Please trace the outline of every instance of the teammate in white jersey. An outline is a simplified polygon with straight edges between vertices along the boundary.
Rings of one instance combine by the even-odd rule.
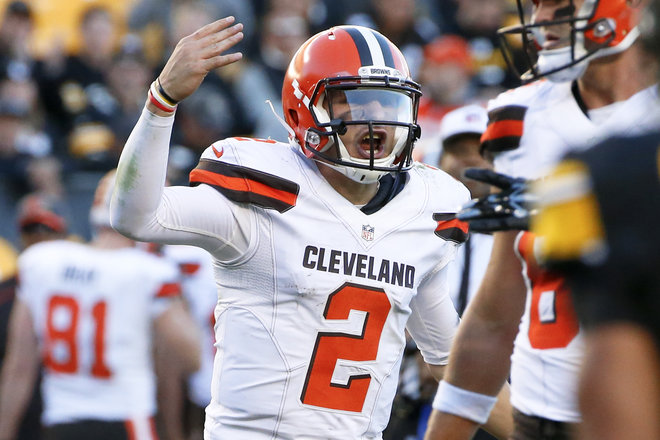
[[[570,439],[581,419],[577,403],[577,381],[583,353],[581,332],[573,310],[570,294],[562,278],[538,267],[535,254],[537,239],[530,232],[496,231],[491,259],[482,286],[465,314],[452,349],[450,366],[436,396],[427,439],[469,438],[480,420],[488,414],[487,399],[496,394],[510,373],[515,426],[513,439]],[[495,170],[513,176],[532,179],[543,177],[567,150],[614,134],[641,132],[657,123],[658,111],[656,78],[644,65],[644,53],[635,41],[642,2],[619,0],[539,0],[533,2],[531,23],[516,27],[527,45],[534,45],[538,52],[538,61],[522,79],[549,78],[504,93],[489,104],[489,127],[482,138],[482,148],[495,156]],[[516,215],[500,217],[508,200],[490,197],[498,203],[482,202],[464,213],[489,229],[516,229]],[[520,16],[524,22],[523,3],[519,1]]]
[[[196,369],[199,361],[198,343],[194,325],[182,306],[176,266],[132,246],[132,241],[112,230],[109,224],[109,201],[114,175],[110,174],[101,180],[90,217],[97,233],[90,245],[61,239],[31,245],[19,258],[19,293],[11,315],[7,358],[2,370],[0,401],[0,439],[14,439],[17,421],[24,410],[35,380],[39,362],[43,363],[42,397],[44,401],[42,419],[48,437],[57,440],[90,439],[156,439],[153,420],[156,409],[156,389],[151,357],[153,332],[163,340],[170,354],[170,362],[179,362],[189,370]]]
[[[531,229],[544,237],[540,251],[544,262],[565,275],[572,289],[578,315],[585,328],[585,357],[580,379],[579,398],[583,419],[580,438],[584,440],[647,439],[660,439],[660,294],[660,251],[660,231],[652,220],[660,214],[660,119],[655,132],[638,136],[614,137],[583,151],[569,153],[547,178],[534,184],[540,202],[538,214],[532,219]],[[660,73],[660,2],[651,3],[640,25],[642,42],[656,60],[648,62],[648,68]]]
[[[439,378],[458,320],[446,288],[446,267],[468,231],[454,217],[455,209],[469,197],[466,188],[445,173],[411,161],[412,146],[420,131],[416,119],[420,87],[410,80],[407,64],[400,51],[382,35],[366,27],[340,26],[321,32],[304,43],[292,60],[284,81],[282,100],[290,144],[261,139],[231,138],[216,142],[205,151],[190,178],[193,187],[164,187],[169,140],[177,102],[194,93],[208,71],[240,60],[241,53],[221,55],[242,38],[241,26],[230,17],[213,23],[182,39],[150,90],[146,107],[122,153],[112,208],[113,227],[139,240],[196,245],[212,253],[219,296],[215,312],[216,352],[210,404],[206,409],[205,439],[379,439],[388,420],[405,342],[404,329],[408,329]]]
[[[68,226],[65,218],[59,215],[53,199],[37,194],[29,194],[20,201],[16,220],[22,248],[24,249],[36,243],[51,240],[60,240],[65,238]],[[9,318],[16,300],[16,295],[18,280],[18,254],[5,252],[4,241],[0,240],[0,350],[3,358],[0,362],[1,367],[3,364],[6,346],[8,340]],[[42,401],[40,385],[40,378],[38,378],[25,409],[22,413],[21,420],[16,422],[16,436],[20,439],[39,439],[41,435],[41,423]]]

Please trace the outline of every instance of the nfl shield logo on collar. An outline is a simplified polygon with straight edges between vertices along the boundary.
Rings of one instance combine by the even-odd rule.
[[[363,225],[362,228],[362,238],[367,241],[372,241],[374,238],[374,227],[369,225]]]

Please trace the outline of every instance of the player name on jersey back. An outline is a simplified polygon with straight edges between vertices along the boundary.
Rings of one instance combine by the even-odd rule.
[[[63,277],[66,281],[88,283],[94,281],[95,277],[95,271],[92,269],[82,268],[74,266],[67,266],[64,270]]]

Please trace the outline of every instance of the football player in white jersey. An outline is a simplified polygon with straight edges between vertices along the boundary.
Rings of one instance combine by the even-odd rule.
[[[482,139],[482,149],[495,156],[495,169],[501,173],[526,179],[543,177],[567,150],[616,134],[642,132],[657,123],[658,113],[656,77],[644,63],[645,55],[636,39],[643,2],[627,0],[535,0],[531,6],[530,24],[525,24],[524,3],[518,0],[522,26],[502,30],[503,34],[521,33],[525,45],[537,49],[539,59],[521,79],[547,78],[504,93],[489,104],[489,126]],[[495,234],[493,251],[483,283],[464,316],[451,352],[451,362],[435,399],[427,439],[469,438],[480,420],[488,414],[487,400],[496,393],[511,373],[511,401],[514,408],[514,439],[570,439],[581,419],[577,401],[577,378],[583,355],[583,337],[573,309],[570,293],[562,278],[538,267],[536,260],[537,239],[532,233],[504,230]],[[506,206],[508,199],[491,196],[496,204],[484,201],[465,210],[461,218],[475,218],[470,226],[491,229],[520,229],[521,224]]]
[[[37,194],[29,194],[20,201],[16,219],[21,245],[24,249],[36,243],[49,240],[57,240],[65,238],[68,227],[65,218],[59,215],[53,199]],[[18,255],[9,244],[0,239],[0,353],[1,351],[0,368],[3,364],[8,336],[10,314],[16,300],[16,293],[18,281]],[[41,434],[41,426],[40,421],[42,409],[42,402],[39,377],[22,414],[21,421],[17,421],[16,436],[21,439],[39,439]]]
[[[578,315],[585,328],[585,357],[580,379],[579,398],[583,419],[580,438],[584,440],[660,439],[660,294],[660,251],[660,230],[651,219],[660,215],[660,120],[655,131],[649,134],[611,138],[584,151],[569,153],[548,177],[533,185],[539,201],[537,214],[532,218],[531,229],[544,237],[540,251],[543,260],[554,269],[565,274],[572,289]],[[660,2],[651,3],[640,25],[642,41],[656,59],[647,66],[660,74]]]
[[[152,334],[158,335],[169,350],[171,362],[178,362],[191,371],[198,367],[199,359],[198,337],[194,324],[177,297],[180,293],[177,268],[164,260],[135,248],[132,241],[114,231],[109,224],[109,203],[114,177],[113,172],[101,180],[90,215],[96,234],[90,245],[61,239],[33,244],[19,258],[19,286],[18,297],[11,314],[7,356],[0,378],[0,438],[4,440],[15,438],[16,423],[24,410],[35,380],[39,363],[43,363],[42,395],[44,402],[42,422],[49,437],[56,440],[89,439],[156,439],[153,419],[156,409],[156,394],[152,360]]]
[[[181,40],[149,92],[146,107],[122,152],[112,207],[113,226],[125,234],[140,240],[200,246],[212,254],[219,296],[215,312],[216,352],[210,404],[206,410],[205,439],[379,439],[388,420],[405,343],[405,328],[413,336],[424,357],[439,378],[458,320],[446,288],[446,267],[468,231],[454,217],[457,207],[470,196],[464,186],[443,172],[411,161],[411,151],[419,132],[416,117],[420,87],[410,79],[408,67],[400,51],[382,35],[368,28],[342,25],[317,34],[302,45],[289,66],[282,89],[284,124],[291,137],[288,144],[266,139],[232,138],[216,142],[205,151],[190,178],[192,187],[164,187],[169,141],[177,102],[194,93],[208,71],[240,60],[241,53],[221,54],[242,39],[242,26],[229,17],[208,25]],[[508,419],[500,419],[503,436]]]

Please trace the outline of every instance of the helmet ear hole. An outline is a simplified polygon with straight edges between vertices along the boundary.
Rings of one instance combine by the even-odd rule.
[[[294,126],[298,126],[299,121],[298,114],[294,109],[289,109],[288,112],[289,112],[289,116]]]

